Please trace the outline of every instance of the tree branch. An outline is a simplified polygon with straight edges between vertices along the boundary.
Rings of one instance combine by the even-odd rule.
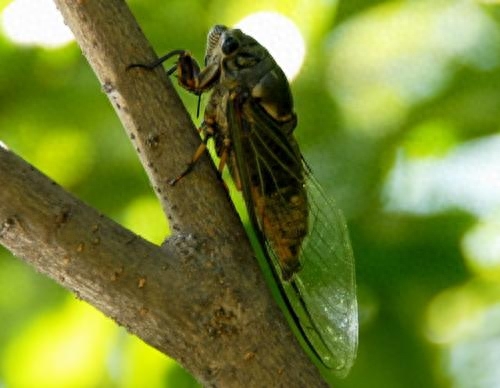
[[[131,138],[174,232],[162,249],[141,239],[76,199],[11,152],[0,148],[0,181],[4,182],[0,195],[0,242],[15,254],[77,294],[151,345],[180,362],[207,386],[312,386],[317,387],[325,385],[318,372],[301,349],[268,291],[243,228],[208,158],[197,164],[195,171],[171,189],[166,182],[181,171],[200,141],[187,114],[164,72],[125,71],[127,64],[154,60],[154,55],[125,4],[119,0],[55,0]]]

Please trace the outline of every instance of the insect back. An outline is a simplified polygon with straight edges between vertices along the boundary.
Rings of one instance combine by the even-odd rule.
[[[353,364],[357,346],[357,311],[354,260],[344,219],[335,202],[327,197],[304,162],[293,133],[298,121],[293,110],[293,99],[288,82],[283,72],[266,49],[254,39],[239,30],[216,25],[208,34],[204,68],[200,68],[196,61],[186,50],[175,50],[145,68],[150,68],[173,56],[178,56],[177,66],[168,73],[176,71],[179,84],[196,95],[211,91],[200,130],[204,139],[185,171],[171,182],[176,183],[191,170],[205,149],[208,140],[213,139],[219,161],[219,172],[227,165],[236,187],[241,190],[253,228],[262,247],[277,286],[293,320],[305,343],[324,366],[340,375],[345,375]]]

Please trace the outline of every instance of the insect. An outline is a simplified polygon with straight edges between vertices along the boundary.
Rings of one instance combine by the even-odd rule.
[[[227,164],[236,187],[242,192],[253,228],[264,251],[275,280],[292,318],[305,342],[326,368],[341,376],[346,375],[353,363],[356,356],[358,328],[354,260],[347,229],[343,216],[332,200],[327,197],[315,179],[300,152],[293,133],[298,121],[293,109],[293,99],[288,82],[283,72],[266,49],[255,40],[238,29],[230,29],[221,25],[215,25],[208,34],[204,69],[186,50],[174,50],[151,64],[135,64],[130,67],[155,68],[169,58],[177,57],[177,64],[167,72],[177,72],[179,84],[190,92],[198,95],[211,90],[200,130],[204,137],[202,143],[184,172],[170,182],[174,185],[191,170],[204,151],[208,140],[213,139],[221,173]]]

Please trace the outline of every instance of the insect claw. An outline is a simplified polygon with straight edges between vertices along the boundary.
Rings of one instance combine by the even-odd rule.
[[[168,183],[170,186],[174,186],[175,184],[183,178],[190,173],[194,166],[196,162],[197,161],[193,161],[189,163],[188,164],[185,170],[175,178],[169,180]]]
[[[167,182],[170,186],[174,186],[175,185],[185,176],[186,176],[189,171],[188,172],[188,168],[187,170],[183,172],[183,173],[176,177],[172,179],[171,179]]]
[[[168,180],[168,185],[173,186],[183,177],[178,176],[180,177],[178,177]]]
[[[133,68],[141,68],[150,69],[150,67],[146,64],[136,63],[132,63],[134,64],[130,64],[126,67],[126,71],[128,71]]]

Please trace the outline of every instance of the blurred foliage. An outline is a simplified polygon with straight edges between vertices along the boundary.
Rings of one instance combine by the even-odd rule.
[[[319,181],[335,198],[347,216],[357,263],[361,325],[358,359],[349,377],[333,383],[337,387],[500,387],[500,223],[500,141],[497,134],[500,122],[500,6],[492,0],[363,1],[305,0],[240,2],[232,0],[187,1],[133,0],[128,2],[159,55],[175,48],[188,48],[198,58],[203,58],[206,31],[215,23],[233,24],[250,13],[263,10],[276,10],[295,22],[305,38],[307,52],[303,68],[292,85],[299,121],[297,138]],[[97,81],[74,42],[58,49],[16,44],[0,33],[0,140],[87,203],[153,242],[160,243],[168,231],[162,213],[133,150]],[[0,261],[0,387],[192,387],[196,384],[181,368],[54,284],[1,249]],[[181,92],[191,112],[196,112],[196,99]],[[0,1],[1,10],[9,1]]]

